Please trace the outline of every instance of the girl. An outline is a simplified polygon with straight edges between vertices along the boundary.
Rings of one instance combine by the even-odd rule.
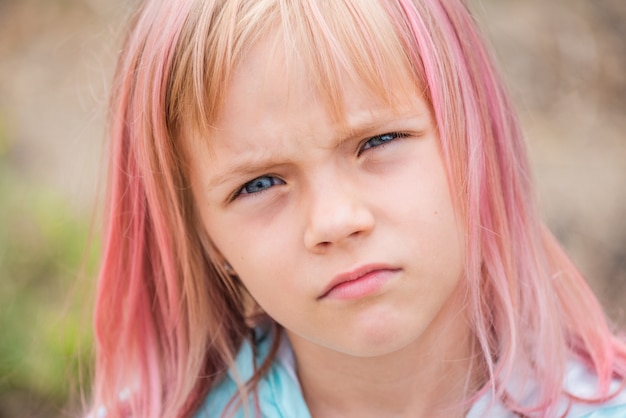
[[[106,236],[95,316],[97,344],[95,404],[106,417],[219,417],[224,416],[311,417],[622,417],[626,416],[626,344],[611,334],[602,310],[581,276],[538,218],[523,141],[514,113],[463,0],[144,0],[134,15],[117,68],[111,108],[112,143]]]

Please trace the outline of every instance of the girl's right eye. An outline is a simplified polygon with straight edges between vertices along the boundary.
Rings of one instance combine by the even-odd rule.
[[[262,192],[274,186],[286,184],[284,181],[274,176],[265,175],[256,178],[244,184],[239,190],[234,197],[245,194],[253,194],[257,193]]]

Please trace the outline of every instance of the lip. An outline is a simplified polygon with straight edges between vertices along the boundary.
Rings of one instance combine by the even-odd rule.
[[[385,264],[369,264],[361,266],[349,271],[339,274],[333,278],[320,294],[318,300],[327,298],[338,299],[355,299],[366,296],[376,291],[392,276],[401,269]]]

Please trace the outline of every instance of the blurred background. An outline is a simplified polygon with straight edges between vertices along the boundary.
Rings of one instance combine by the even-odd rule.
[[[104,162],[106,100],[121,30],[131,1],[113,0],[0,0],[0,417],[75,417],[81,402],[80,385],[90,380],[91,337],[90,316],[98,249],[98,231],[103,185],[99,180]],[[545,219],[587,277],[612,318],[625,326],[626,296],[626,64],[626,0],[468,0],[493,44],[496,57],[518,108],[526,132]]]

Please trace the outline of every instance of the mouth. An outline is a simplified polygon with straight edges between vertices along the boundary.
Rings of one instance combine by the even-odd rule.
[[[368,264],[335,276],[322,292],[318,299],[334,299],[345,300],[356,299],[367,296],[377,291],[390,279],[398,273],[401,269],[387,265],[381,264]]]

